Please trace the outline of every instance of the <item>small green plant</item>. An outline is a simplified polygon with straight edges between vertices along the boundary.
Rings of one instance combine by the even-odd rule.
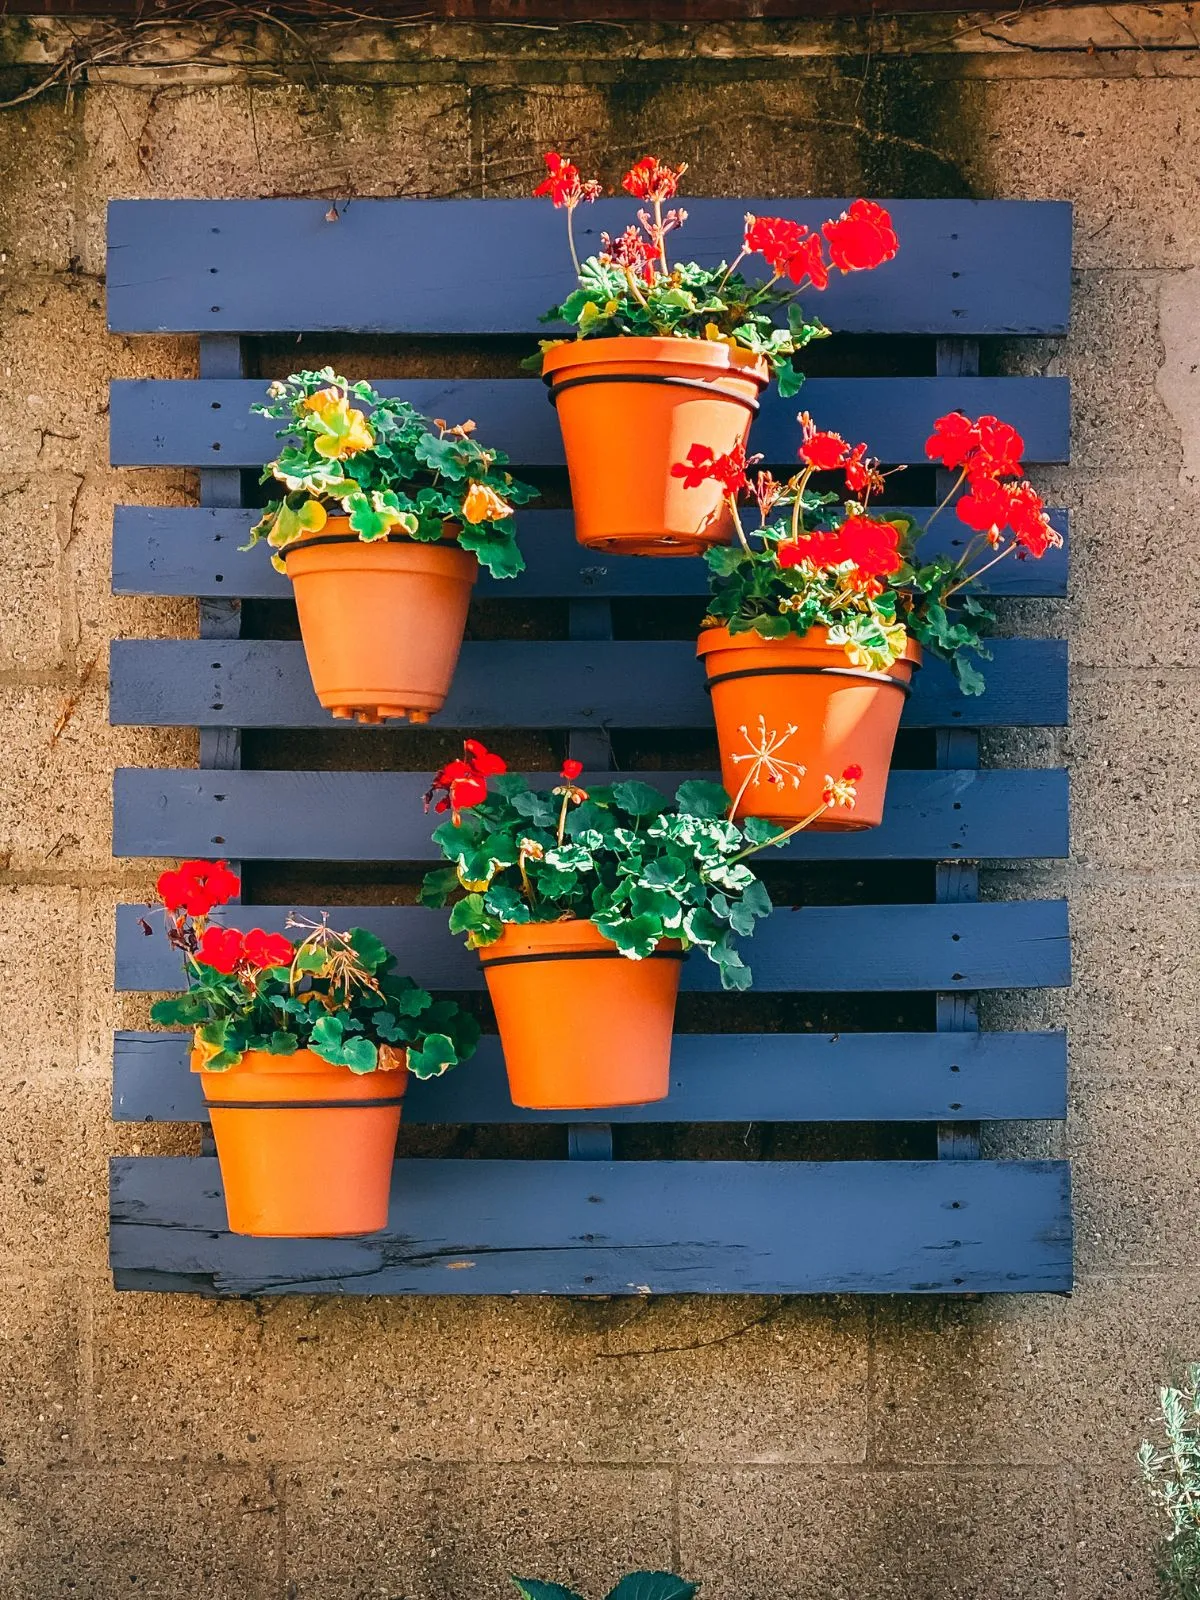
[[[661,1571],[636,1571],[626,1575],[609,1592],[604,1600],[692,1600],[701,1586],[670,1573]],[[525,1600],[583,1600],[582,1596],[564,1585],[532,1579],[513,1576],[512,1581]]]
[[[1164,1386],[1159,1390],[1163,1435],[1159,1442],[1144,1441],[1137,1455],[1150,1500],[1166,1524],[1159,1565],[1160,1587],[1166,1600],[1200,1600],[1200,1363],[1189,1364],[1181,1387]]]
[[[156,886],[167,917],[168,942],[183,956],[188,986],[184,994],[154,1003],[151,1019],[165,1026],[191,1026],[196,1050],[206,1072],[223,1071],[238,1065],[248,1050],[286,1057],[304,1049],[357,1074],[405,1069],[422,1078],[437,1076],[472,1054],[479,1038],[479,1023],[451,1001],[437,1001],[410,979],[394,972],[394,958],[375,935],[359,927],[343,932],[289,915],[288,926],[304,930],[300,940],[254,928],[247,932],[210,920],[211,913],[238,895],[241,881],[224,864],[193,860],[161,875]]]
[[[880,205],[860,199],[816,233],[790,219],[747,215],[740,246],[732,262],[708,268],[693,262],[670,264],[665,238],[687,221],[687,210],[662,207],[675,198],[687,164],[673,167],[650,155],[637,160],[621,181],[624,191],[644,204],[637,214],[639,226],[629,225],[616,239],[602,233],[600,252],[580,261],[572,222],[578,205],[599,199],[603,188],[595,179],[583,180],[577,167],[558,152],[546,153],[547,176],[533,191],[566,212],[568,246],[579,286],[541,320],[573,323],[576,337],[663,337],[719,342],[760,358],[768,365],[784,397],[797,393],[804,376],[791,362],[812,340],[827,336],[829,329],[804,315],[795,298],[804,288],[825,289],[831,274],[873,269],[894,258],[899,248],[889,213]],[[748,282],[738,268],[752,256],[762,256],[771,272],[771,278]],[[548,340],[525,365],[540,372],[544,353],[562,340]],[[782,312],[787,325],[775,324]]]
[[[828,780],[822,803],[809,817],[787,829],[754,816],[735,824],[730,796],[720,785],[697,779],[680,785],[673,802],[647,784],[631,780],[584,790],[579,784],[582,762],[565,761],[558,784],[546,793],[532,790],[523,775],[508,772],[505,761],[475,740],[466,740],[463,758],[448,763],[435,777],[425,804],[451,816],[432,835],[450,866],[427,873],[421,892],[423,905],[451,908],[449,930],[464,935],[469,949],[495,944],[506,926],[588,919],[627,959],[650,957],[663,940],[678,940],[686,950],[697,946],[718,968],[724,989],[748,989],[752,975],[736,949],[736,937],[752,935],[756,921],[773,909],[767,891],[745,863],[747,858],[768,846],[780,845],[834,806],[854,806],[859,768]]]
[[[398,534],[429,543],[452,537],[497,578],[512,577],[524,569],[514,530],[513,509],[534,497],[535,491],[503,470],[508,457],[496,450],[485,450],[473,437],[474,421],[451,426],[438,419],[431,424],[407,401],[382,396],[367,382],[350,383],[327,367],[316,371],[303,371],[269,385],[269,404],[252,406],[252,412],[283,422],[276,436],[286,441],[278,456],[265,466],[261,481],[280,483],[287,492],[268,503],[245,549],[266,538],[276,570],[286,571],[283,552],[307,533],[319,533],[330,515],[347,516],[351,530],[367,543]]]

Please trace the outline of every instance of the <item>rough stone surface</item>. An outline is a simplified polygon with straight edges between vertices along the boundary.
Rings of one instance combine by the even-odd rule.
[[[663,1301],[641,1306],[635,1303],[372,1301],[368,1307],[323,1300],[278,1302],[252,1314],[245,1308],[176,1306],[156,1296],[99,1296],[96,1309],[97,1435],[100,1454],[153,1459],[193,1454],[200,1436],[225,1459],[364,1461],[376,1459],[643,1461],[670,1460],[850,1461],[861,1460],[865,1371],[862,1312],[859,1308],[802,1303],[770,1318],[773,1303]],[[155,1381],[176,1390],[176,1399],[142,1420],[129,1398],[153,1352],[182,1317],[205,1352],[204,1360]],[[765,1385],[772,1391],[768,1413],[758,1404]]]
[[[163,1600],[393,1600],[505,1594],[507,1572],[523,1571],[601,1595],[625,1568],[671,1566],[705,1580],[707,1600],[1152,1600],[1154,1535],[1133,1466],[1162,1379],[1200,1351],[1196,1131],[1200,671],[1192,642],[1200,592],[1193,530],[1200,512],[1197,165],[1200,67],[1190,7],[1028,8],[1022,17],[599,27],[339,26],[294,37],[256,20],[211,32],[165,28],[76,82],[72,98],[36,97],[0,113],[0,730],[6,757],[0,808],[0,1477],[2,1600],[153,1595]],[[187,504],[193,475],[108,469],[108,380],[195,375],[195,339],[109,336],[104,323],[104,205],[113,196],[524,195],[555,147],[610,183],[645,149],[690,164],[689,193],[1061,196],[1076,203],[1074,314],[1068,339],[988,344],[988,371],[1067,373],[1073,382],[1073,463],[1036,474],[1048,497],[1072,511],[1070,597],[1005,609],[1006,632],[1069,634],[1072,727],[989,735],[987,760],[1070,766],[1074,790],[1071,860],[985,872],[985,895],[1068,896],[1074,940],[1074,989],[985,997],[985,1026],[1070,1028],[1070,1123],[989,1129],[987,1154],[1072,1155],[1081,1280],[1073,1298],[971,1302],[299,1300],[248,1304],[113,1292],[107,1275],[108,1154],[197,1149],[198,1129],[113,1126],[107,1118],[112,1027],[146,1025],[147,996],[112,995],[112,907],[149,895],[157,864],[110,858],[110,776],[114,765],[192,765],[195,733],[108,727],[107,646],[112,637],[193,635],[191,603],[111,596],[109,551],[114,503]],[[46,25],[0,20],[0,100],[28,89],[51,51],[109,24]],[[431,352],[357,340],[349,352],[364,375],[430,371]],[[260,764],[342,765],[341,744],[257,739]],[[367,759],[417,766],[451,748],[421,733]],[[464,375],[517,357],[461,341],[443,358]],[[261,351],[263,373],[290,371],[297,346],[281,338]],[[391,898],[392,883],[359,885],[362,898]],[[302,357],[342,358],[307,341]]]
[[[350,1597],[401,1594],[416,1600],[436,1600],[447,1594],[504,1593],[510,1572],[571,1585],[613,1585],[628,1567],[628,1552],[635,1547],[647,1568],[668,1568],[672,1560],[673,1475],[665,1471],[513,1466],[496,1467],[339,1468],[331,1472],[287,1472],[282,1479],[287,1531],[285,1558],[299,1600],[346,1600]]]
[[[799,1600],[908,1599],[913,1596],[1052,1600],[1069,1595],[1070,1523],[1058,1475],[1052,1472],[897,1472],[792,1474],[748,1469],[720,1474],[688,1471],[681,1479],[680,1549],[683,1570],[705,1574],[705,1592],[722,1600],[767,1600],[782,1593]]]
[[[182,1469],[171,1474],[83,1469],[58,1474],[26,1475],[0,1480],[0,1558],[5,1568],[5,1600],[47,1600],[48,1595],[87,1595],[90,1600],[123,1600],[131,1594],[180,1597],[202,1594],[206,1600],[274,1600],[282,1593],[278,1580],[278,1512],[271,1480],[260,1472]]]

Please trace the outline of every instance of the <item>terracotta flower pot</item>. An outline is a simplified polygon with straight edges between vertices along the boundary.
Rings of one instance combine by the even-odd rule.
[[[621,554],[695,555],[711,545],[731,542],[734,527],[719,484],[710,481],[690,490],[670,470],[695,444],[708,445],[719,456],[744,443],[770,373],[760,358],[720,343],[685,339],[619,337],[573,341],[547,351],[542,372],[557,412],[568,464],[577,541],[582,545]]]
[[[318,700],[334,717],[372,723],[395,717],[423,723],[443,705],[456,667],[472,589],[478,570],[476,558],[452,542],[426,543],[399,536],[367,544],[350,531],[348,517],[331,517],[319,532],[307,534],[284,551],[288,576],[292,582],[309,669]]]
[[[248,1051],[239,1065],[217,1073],[204,1071],[195,1052],[191,1068],[199,1073],[209,1111],[224,1186],[229,1227],[234,1233],[258,1236],[333,1237],[371,1233],[386,1227],[393,1160],[407,1075],[406,1069],[357,1075],[306,1050],[287,1056]]]
[[[513,1104],[528,1108],[582,1110],[647,1103],[667,1098],[675,1005],[684,953],[675,941],[664,941],[653,956],[637,961],[626,958],[585,919],[506,927],[498,941],[478,951],[497,1018]]]
[[[834,807],[813,824],[814,831],[860,830],[878,825],[882,819],[887,780],[897,730],[911,679],[922,658],[919,645],[910,638],[903,657],[882,673],[853,667],[842,646],[828,644],[824,627],[812,628],[806,635],[769,640],[754,632],[731,634],[722,626],[703,630],[696,650],[706,668],[717,729],[723,784],[738,801],[735,816],[759,816],[790,826],[819,808],[827,775],[838,778],[849,765],[862,767],[854,809]]]

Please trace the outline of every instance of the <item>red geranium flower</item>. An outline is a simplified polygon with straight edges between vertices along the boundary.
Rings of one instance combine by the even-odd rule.
[[[655,156],[646,156],[639,159],[622,178],[622,186],[628,193],[636,198],[660,203],[674,198],[678,191],[679,180],[687,169],[686,163],[674,168],[660,161]]]
[[[233,973],[244,956],[243,936],[239,930],[212,925],[206,928],[200,938],[195,957],[199,962],[227,975]]]
[[[227,903],[240,893],[240,879],[230,871],[225,861],[213,863],[197,860],[181,862],[177,869],[164,872],[157,881],[157,892],[167,910],[175,914],[184,913],[193,917],[206,917],[214,906]]]
[[[808,275],[817,289],[825,288],[828,280],[828,267],[824,260],[820,235],[811,234],[806,226],[789,219],[754,216],[748,213],[745,220],[744,251],[762,254],[776,276],[788,275],[797,285]]]
[[[986,533],[993,528],[1002,529],[1007,525],[1010,505],[1010,493],[1005,486],[990,478],[982,478],[972,481],[970,491],[956,502],[955,511],[960,520],[977,532]]]
[[[295,947],[282,933],[267,934],[264,930],[255,928],[244,935],[244,959],[255,968],[264,968],[290,966],[295,956]]]
[[[863,775],[863,770],[861,766],[857,764],[852,764],[845,768],[843,774],[843,778],[851,782],[856,782],[862,779]]]
[[[447,762],[437,773],[423,799],[424,809],[428,812],[432,802],[434,810],[440,813],[450,811],[456,824],[460,811],[484,804],[488,795],[486,778],[507,772],[507,764],[502,758],[491,752],[478,740],[468,738],[464,743],[464,757]]]
[[[838,219],[826,222],[821,230],[828,243],[833,265],[843,272],[872,269],[894,258],[898,250],[898,242],[889,213],[881,205],[858,198]]]
[[[602,187],[597,180],[581,181],[578,168],[560,153],[551,151],[545,154],[544,158],[549,174],[533,191],[534,197],[550,197],[555,208],[571,208],[583,201],[595,201],[602,192]]]
[[[807,560],[820,568],[840,565],[848,559],[840,530],[824,530],[808,534],[796,540],[785,541],[777,546],[776,556],[781,568],[792,568]]]
[[[634,272],[646,283],[653,283],[660,260],[655,244],[631,225],[615,238],[605,232],[601,234],[602,249],[600,256],[602,263],[629,269]]]
[[[847,517],[840,530],[842,547],[845,553],[842,559],[852,561],[865,577],[882,577],[898,571],[902,563],[898,550],[899,532],[893,524],[864,517]]]
[[[1015,486],[1008,486],[1009,501],[1008,522],[1021,555],[1028,554],[1040,559],[1048,548],[1062,546],[1062,536],[1053,529],[1045,512],[1043,500],[1026,480]]]
[[[981,416],[975,425],[978,438],[978,447],[966,464],[971,477],[1019,477],[1021,473],[1021,458],[1025,448],[1023,439],[1016,429],[992,416]]]
[[[466,759],[475,775],[484,778],[505,773],[508,769],[504,759],[488,750],[480,741],[467,738],[464,742],[464,751]]]
[[[815,429],[807,413],[803,413],[800,419],[804,433],[804,439],[799,451],[799,457],[817,471],[834,470],[844,465],[850,457],[850,448],[846,441],[837,433]]]
[[[877,493],[882,491],[884,484],[878,461],[866,458],[866,444],[860,444],[851,453],[844,465],[847,490],[852,494],[863,494],[869,491]]]
[[[953,470],[962,467],[979,446],[980,440],[977,426],[959,410],[938,418],[934,424],[934,432],[926,441],[926,454],[932,460],[940,460],[947,469]]]
[[[566,783],[574,783],[581,775],[585,765],[580,761],[569,757],[562,763],[561,776]]]

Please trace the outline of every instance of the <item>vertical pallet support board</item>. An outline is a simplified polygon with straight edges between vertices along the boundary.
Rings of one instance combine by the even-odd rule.
[[[981,1030],[978,997],[987,991],[1066,985],[1071,975],[1065,903],[980,900],[979,864],[1067,856],[1067,773],[980,765],[982,729],[1064,725],[1067,663],[1063,640],[998,638],[983,697],[964,699],[938,661],[920,672],[903,724],[927,742],[928,764],[893,772],[883,826],[861,835],[801,835],[786,848],[791,862],[841,864],[845,882],[869,863],[927,864],[929,895],[912,904],[781,906],[748,946],[756,988],[735,1003],[744,1028],[760,995],[905,996],[928,1025],[892,1032],[678,1033],[667,1101],[606,1112],[604,1123],[512,1106],[495,1037],[446,1079],[409,1086],[405,1125],[561,1124],[563,1159],[404,1159],[396,1162],[388,1230],[359,1240],[257,1240],[229,1234],[204,1104],[179,1033],[118,1033],[112,1111],[119,1122],[196,1122],[205,1128],[199,1157],[118,1157],[111,1163],[111,1263],[117,1288],[245,1296],[291,1293],[502,1294],[1069,1292],[1073,1280],[1069,1164],[981,1157],[983,1123],[1065,1118],[1066,1044],[1063,1033]],[[198,506],[118,506],[114,523],[114,591],[198,599],[198,638],[113,641],[110,672],[113,723],[199,728],[200,764],[193,770],[120,769],[114,776],[114,855],[227,857],[241,863],[433,864],[420,772],[258,770],[241,764],[244,731],[330,728],[312,693],[300,643],[249,635],[242,603],[290,596],[262,550],[236,554],[256,513],[243,502],[242,475],[273,455],[272,424],[255,416],[257,340],[291,335],[534,339],[561,244],[553,212],[526,201],[357,201],[333,221],[326,201],[115,201],[109,208],[108,323],[115,332],[199,335],[199,379],[113,382],[111,400],[112,464],[198,468]],[[810,379],[801,399],[823,426],[862,439],[888,464],[919,464],[933,419],[949,409],[995,413],[1019,427],[1032,464],[1067,460],[1070,410],[1066,379],[979,376],[987,338],[1062,335],[1069,315],[1070,207],[1052,202],[895,201],[901,255],[883,272],[839,279],[816,307],[833,330],[929,350],[926,375]],[[614,601],[701,601],[705,574],[699,561],[598,557],[575,546],[569,510],[519,514],[528,571],[503,589],[483,575],[477,597],[566,602],[566,638],[467,642],[441,728],[556,735],[593,777],[614,768],[613,734],[706,730],[711,714],[691,640],[618,638]],[[905,1160],[621,1160],[620,1129],[642,1124],[923,1124],[929,1154]],[[431,414],[472,417],[521,470],[562,470],[555,416],[536,380],[425,378],[380,384]],[[477,961],[447,933],[445,914],[410,906],[336,907],[339,920],[373,928],[428,988],[465,993],[484,988]],[[689,250],[714,261],[749,208],[818,223],[843,201],[690,201]],[[166,992],[184,983],[177,954],[139,931],[140,906],[117,908],[117,988]],[[1064,594],[1066,546],[1038,562],[1004,562],[986,581],[996,599]],[[795,458],[797,405],[770,396],[756,422],[752,446],[773,463]],[[590,235],[624,224],[624,205],[603,200],[585,220]],[[282,281],[260,249],[263,237],[308,269]],[[684,990],[717,991],[715,971],[697,957],[684,968]],[[479,253],[511,264],[498,282],[469,278]],[[266,928],[282,928],[289,906],[263,904],[243,911]],[[930,547],[956,548],[959,527],[949,515],[933,525]],[[667,789],[694,773],[630,773]]]

